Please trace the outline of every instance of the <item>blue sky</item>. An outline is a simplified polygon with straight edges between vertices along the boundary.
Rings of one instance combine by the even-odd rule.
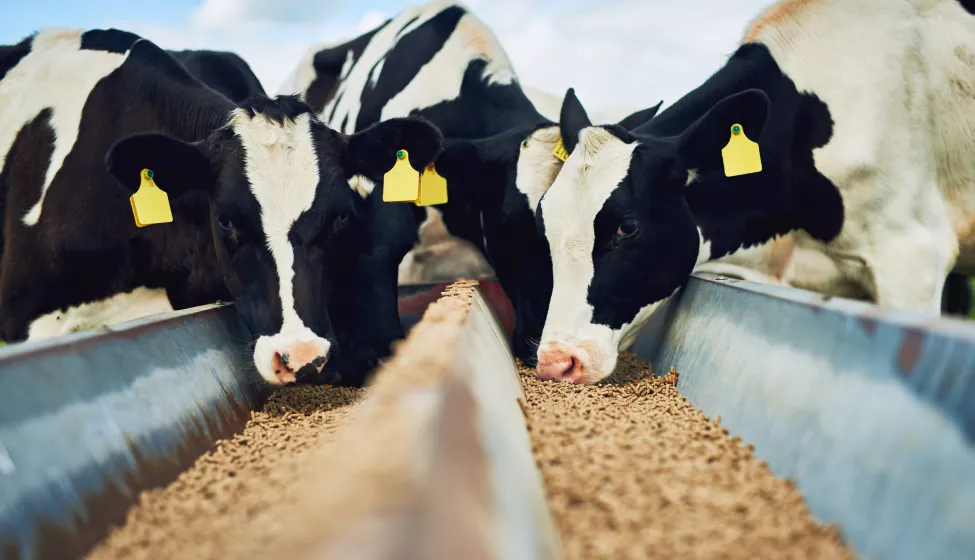
[[[772,0],[468,0],[463,2],[495,32],[508,54],[522,83],[560,97],[573,86],[588,109],[622,112],[652,105],[663,99],[666,106],[707,78],[734,49],[749,21]],[[12,44],[40,27],[52,25],[88,28],[116,27],[133,31],[168,49],[206,48],[236,51],[249,63],[269,93],[276,93],[305,50],[316,43],[340,42],[369,29],[398,12],[407,2],[388,0],[170,0],[148,3],[117,0],[7,0],[0,23],[0,44]]]

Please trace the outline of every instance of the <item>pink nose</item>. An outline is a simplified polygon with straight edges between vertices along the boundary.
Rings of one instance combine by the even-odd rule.
[[[572,352],[567,349],[558,347],[540,350],[538,356],[538,361],[536,369],[538,377],[543,380],[564,381],[574,381],[575,374],[582,369],[582,364],[580,359]]]
[[[567,359],[554,362],[539,362],[537,366],[537,373],[539,378],[543,380],[568,380],[572,372],[576,365],[576,361],[571,357]]]

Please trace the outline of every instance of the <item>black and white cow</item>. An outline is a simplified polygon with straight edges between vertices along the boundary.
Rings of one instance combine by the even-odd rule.
[[[344,302],[330,318],[329,300],[358,299],[354,312],[368,311],[369,302],[349,294],[330,299],[333,286],[359,283],[358,255],[370,247],[371,210],[349,186],[349,178],[360,175],[377,182],[394,165],[397,149],[408,149],[412,166],[429,165],[442,148],[442,137],[433,125],[414,119],[392,119],[353,135],[343,135],[323,125],[298,98],[255,96],[237,105],[192,77],[177,60],[150,42],[122,30],[46,29],[0,51],[0,210],[3,220],[0,265],[0,336],[8,342],[50,336],[177,308],[185,308],[231,297],[253,338],[256,370],[271,384],[316,377],[332,354],[343,355],[342,345],[336,349],[332,323],[341,329],[377,318],[352,315]],[[137,228],[128,197],[139,188],[143,169],[152,170],[155,182],[168,193],[174,221]]]
[[[188,72],[209,87],[222,94],[235,103],[239,103],[256,94],[266,94],[260,82],[247,63],[238,55],[233,52],[205,50],[187,50],[175,51],[169,50],[170,54],[184,65]]]
[[[788,283],[817,291],[862,291],[881,305],[939,312],[945,275],[953,269],[970,273],[975,265],[975,141],[975,18],[956,0],[853,0],[843,3],[783,1],[770,8],[752,23],[741,46],[712,77],[641,128],[628,132],[617,127],[588,127],[583,114],[562,131],[573,151],[540,205],[539,221],[551,248],[554,268],[554,292],[539,351],[538,375],[587,384],[611,374],[620,348],[626,348],[653,309],[685,282],[694,266],[797,229]],[[726,178],[721,157],[735,123],[761,147],[762,172]]]
[[[517,313],[513,344],[515,355],[532,363],[551,291],[551,271],[547,247],[534,224],[534,210],[540,197],[554,179],[562,163],[552,153],[560,137],[557,124],[540,115],[522,89],[506,54],[494,34],[476,16],[457,4],[434,2],[410,7],[370,32],[341,45],[311,48],[280,92],[300,92],[326,123],[347,134],[392,116],[419,115],[433,122],[447,138],[444,151],[436,160],[436,170],[449,181],[449,202],[436,206],[449,232],[483,251]],[[650,120],[657,108],[637,112],[620,121],[628,129]],[[408,251],[416,239],[416,223],[407,231],[386,230],[391,241],[409,239]],[[377,196],[381,189],[361,182],[356,187]],[[417,223],[425,219],[425,209],[412,207]]]

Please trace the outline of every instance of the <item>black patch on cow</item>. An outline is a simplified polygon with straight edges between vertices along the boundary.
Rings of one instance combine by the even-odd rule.
[[[81,50],[96,50],[122,54],[131,49],[133,45],[136,41],[141,40],[139,36],[129,32],[116,29],[110,29],[106,30],[89,30],[82,34],[81,39]]]
[[[413,114],[419,115],[435,123],[447,138],[482,138],[513,130],[536,129],[543,126],[556,126],[540,114],[517,83],[508,85],[487,84],[482,77],[488,62],[477,59],[470,62],[465,72],[458,98],[413,111]]]
[[[459,21],[467,11],[458,6],[452,6],[443,10],[418,27],[402,36],[391,50],[370,69],[370,77],[375,70],[375,65],[383,64],[381,73],[373,87],[370,80],[360,95],[360,109],[355,125],[357,131],[380,120],[382,108],[408,85],[414,79],[421,68],[428,63],[443,47],[445,42],[455,30]]]
[[[436,125],[444,135],[459,141],[437,159],[437,169],[447,178],[450,191],[449,203],[436,207],[442,212],[445,225],[452,234],[470,242],[484,252],[516,309],[517,320],[514,347],[517,355],[526,361],[534,359],[534,350],[526,339],[539,337],[551,291],[551,266],[544,240],[536,235],[533,216],[525,198],[515,187],[515,173],[521,142],[538,127],[555,125],[541,116],[517,83],[506,85],[486,83],[483,77],[487,62],[478,58],[470,62],[464,72],[459,97],[432,106],[415,109],[410,114],[425,118]],[[344,95],[357,96],[361,103],[355,123],[342,122],[343,131],[349,125],[360,131],[380,120],[384,106],[416,78],[417,72],[441,50],[467,11],[452,5],[408,33],[403,31],[416,21],[404,22],[398,40],[386,54],[375,87],[369,80],[362,91],[345,90],[337,99],[326,121],[337,124],[336,110]],[[390,223],[401,224],[375,233],[376,244],[401,247],[401,239],[416,239],[415,227],[425,218],[423,208],[387,204],[389,211],[403,219],[384,218]],[[334,48],[333,74],[337,76],[346,56],[347,46]],[[401,231],[408,219],[413,221],[412,232]],[[357,38],[363,48],[372,35]],[[391,255],[398,263],[403,255]],[[356,64],[362,64],[357,53]]]
[[[573,88],[569,88],[566,93],[560,111],[560,132],[565,150],[570,153],[574,150],[578,141],[578,136],[581,130],[592,125],[590,118],[576,95]]]
[[[647,143],[638,146],[633,152],[627,177],[605,202],[594,220],[594,244],[592,254],[594,274],[586,296],[593,307],[592,322],[618,329],[633,319],[642,307],[668,297],[687,280],[695,265],[699,244],[699,235],[682,193],[671,185],[682,183],[685,174],[673,157],[672,145]],[[629,143],[635,140],[621,126],[608,127],[620,138]],[[622,237],[620,231],[629,233],[636,223],[636,232]],[[669,165],[660,165],[658,161],[670,161]]]
[[[181,51],[167,51],[175,58],[196,78],[209,87],[233,101],[238,103],[255,94],[266,94],[262,85],[246,62],[238,55],[232,52],[201,50],[185,50]]]
[[[958,0],[959,4],[970,14],[975,14],[975,0]]]
[[[765,45],[751,43],[740,47],[726,65],[701,86],[687,95],[635,132],[640,136],[648,134],[660,138],[682,134],[688,126],[720,101],[737,92],[753,87],[765,92],[770,102],[768,119],[758,139],[762,153],[763,169],[760,173],[729,178],[724,176],[719,146],[725,144],[731,133],[718,128],[713,129],[718,136],[704,153],[695,154],[698,161],[684,163],[689,167],[698,169],[698,179],[684,190],[690,207],[705,236],[712,244],[711,258],[716,258],[800,228],[820,240],[829,241],[839,234],[843,221],[843,204],[838,189],[814,167],[813,150],[827,144],[832,136],[833,123],[827,106],[812,93],[798,93],[793,81],[783,74]],[[721,116],[730,123],[746,115]],[[745,131],[753,141],[758,133]]]
[[[437,169],[447,180],[450,187],[450,198],[447,204],[437,207],[442,211],[445,225],[452,234],[468,240],[483,252],[516,311],[513,351],[524,361],[534,364],[536,344],[540,336],[552,290],[551,261],[547,243],[538,233],[528,198],[515,187],[517,159],[523,140],[542,125],[513,129],[488,138],[473,140],[450,140],[437,162]]]
[[[18,44],[11,46],[0,46],[0,81],[2,81],[8,72],[18,64],[31,50],[32,41],[34,36],[33,35],[24,39]]]
[[[832,122],[827,106],[812,94],[798,92],[793,82],[783,74],[765,45],[745,44],[711,78],[643,126],[629,132],[618,126],[604,127],[627,144],[639,139],[626,176],[600,209],[594,222],[593,276],[587,296],[593,308],[593,322],[617,329],[632,320],[640,309],[666,297],[683,284],[693,269],[699,250],[698,227],[711,245],[710,259],[716,258],[799,228],[826,242],[838,235],[843,222],[843,204],[838,190],[815,168],[811,151],[826,144],[832,136]],[[761,146],[763,172],[728,178],[724,173],[721,150],[730,138],[732,125],[737,123]],[[686,187],[689,169],[697,171],[697,179]]]
[[[315,77],[306,90],[304,96],[306,101],[316,114],[320,114],[334,95],[340,82],[342,69],[347,59],[350,50],[352,54],[352,64],[354,65],[374,35],[387,25],[390,20],[388,20],[377,28],[342,45],[325,49],[316,53],[313,58],[313,66],[315,70]]]

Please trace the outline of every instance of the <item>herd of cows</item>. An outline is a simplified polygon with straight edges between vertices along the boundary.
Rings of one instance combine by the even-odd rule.
[[[497,37],[465,7],[440,1],[407,8],[372,31],[344,43],[311,47],[273,98],[238,55],[220,51],[166,51],[128,31],[45,28],[0,52],[0,338],[10,341],[40,338],[230,298],[253,337],[255,367],[272,385],[299,381],[359,385],[403,334],[397,315],[398,282],[494,273],[517,312],[512,349],[544,378],[590,384],[606,377],[649,316],[699,269],[928,312],[966,312],[972,301],[964,276],[975,273],[975,4],[968,0],[782,0],[754,17],[736,51],[703,84],[660,111],[659,99],[625,117],[593,123],[572,88],[555,104],[522,87]],[[384,200],[384,176],[404,158],[417,173],[431,166],[448,184],[448,202],[431,206]],[[147,176],[167,194],[173,221],[137,226],[131,196],[145,187]]]

